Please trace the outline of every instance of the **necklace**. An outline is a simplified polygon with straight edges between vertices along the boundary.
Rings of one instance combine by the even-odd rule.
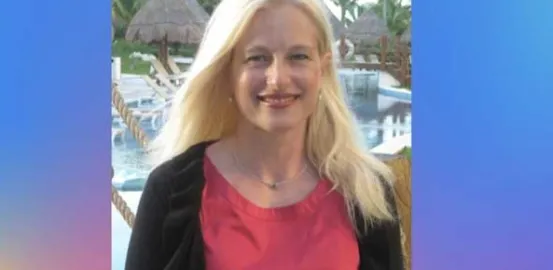
[[[254,175],[257,180],[261,183],[267,187],[272,190],[276,190],[279,186],[285,183],[290,182],[296,179],[300,176],[305,172],[307,168],[307,164],[304,164],[303,168],[295,175],[291,178],[283,181],[275,182],[270,182],[262,180],[258,175]],[[232,151],[234,152],[232,153],[235,165],[244,173],[248,174],[242,165],[237,157],[236,152]]]

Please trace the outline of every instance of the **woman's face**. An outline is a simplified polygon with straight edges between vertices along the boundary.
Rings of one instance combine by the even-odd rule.
[[[305,13],[302,9],[292,4],[285,4],[270,5],[257,12],[249,26],[235,48],[232,60],[232,77],[235,102],[244,119],[256,127],[269,132],[287,131],[296,128],[304,128],[308,118],[314,111],[318,103],[319,89],[322,72],[330,59],[330,53],[321,54],[318,49],[318,32],[314,23]]]

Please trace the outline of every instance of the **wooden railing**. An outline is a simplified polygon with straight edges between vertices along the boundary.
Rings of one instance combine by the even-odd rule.
[[[381,70],[387,72],[400,82],[402,86],[411,86],[411,50],[409,45],[400,41],[400,37],[394,37],[391,47],[388,37],[382,36],[378,45],[370,49],[362,48],[364,47],[368,47],[361,44],[356,45],[360,51],[364,51],[363,55],[366,61],[371,54],[376,54],[379,63],[361,63],[345,61],[344,57],[346,52],[345,47],[341,47],[342,63],[342,67],[349,68],[371,70]]]

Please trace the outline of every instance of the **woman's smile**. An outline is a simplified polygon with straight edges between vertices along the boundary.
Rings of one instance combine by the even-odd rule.
[[[258,94],[257,98],[260,102],[260,104],[267,106],[274,109],[282,109],[291,106],[302,96],[299,94],[275,93],[277,94],[259,95]]]

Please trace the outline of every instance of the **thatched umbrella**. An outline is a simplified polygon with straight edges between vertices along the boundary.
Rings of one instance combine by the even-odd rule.
[[[210,18],[209,14],[205,11],[203,7],[195,0],[186,0],[188,6],[192,12],[198,16],[206,23]]]
[[[335,38],[340,38],[342,34],[346,33],[345,32],[345,28],[341,21],[333,14],[327,6],[326,4],[323,4],[323,7],[328,19],[332,29],[333,34]]]
[[[379,38],[384,35],[388,35],[390,33],[385,21],[376,14],[372,10],[368,10],[362,14],[359,18],[350,25],[348,27],[346,31],[346,35],[355,42],[363,42],[374,43],[378,42]]]
[[[410,43],[411,41],[411,25],[409,25],[409,26],[404,32],[401,36],[401,41],[403,42]]]
[[[168,56],[168,43],[197,44],[201,41],[209,16],[195,0],[148,0],[135,15],[128,26],[125,38],[131,41],[139,41],[145,43],[160,43],[159,60],[165,64]]]
[[[329,15],[330,22],[334,36],[335,38],[339,38],[342,34],[344,34],[346,29],[340,21],[339,21],[337,17],[332,14]]]

